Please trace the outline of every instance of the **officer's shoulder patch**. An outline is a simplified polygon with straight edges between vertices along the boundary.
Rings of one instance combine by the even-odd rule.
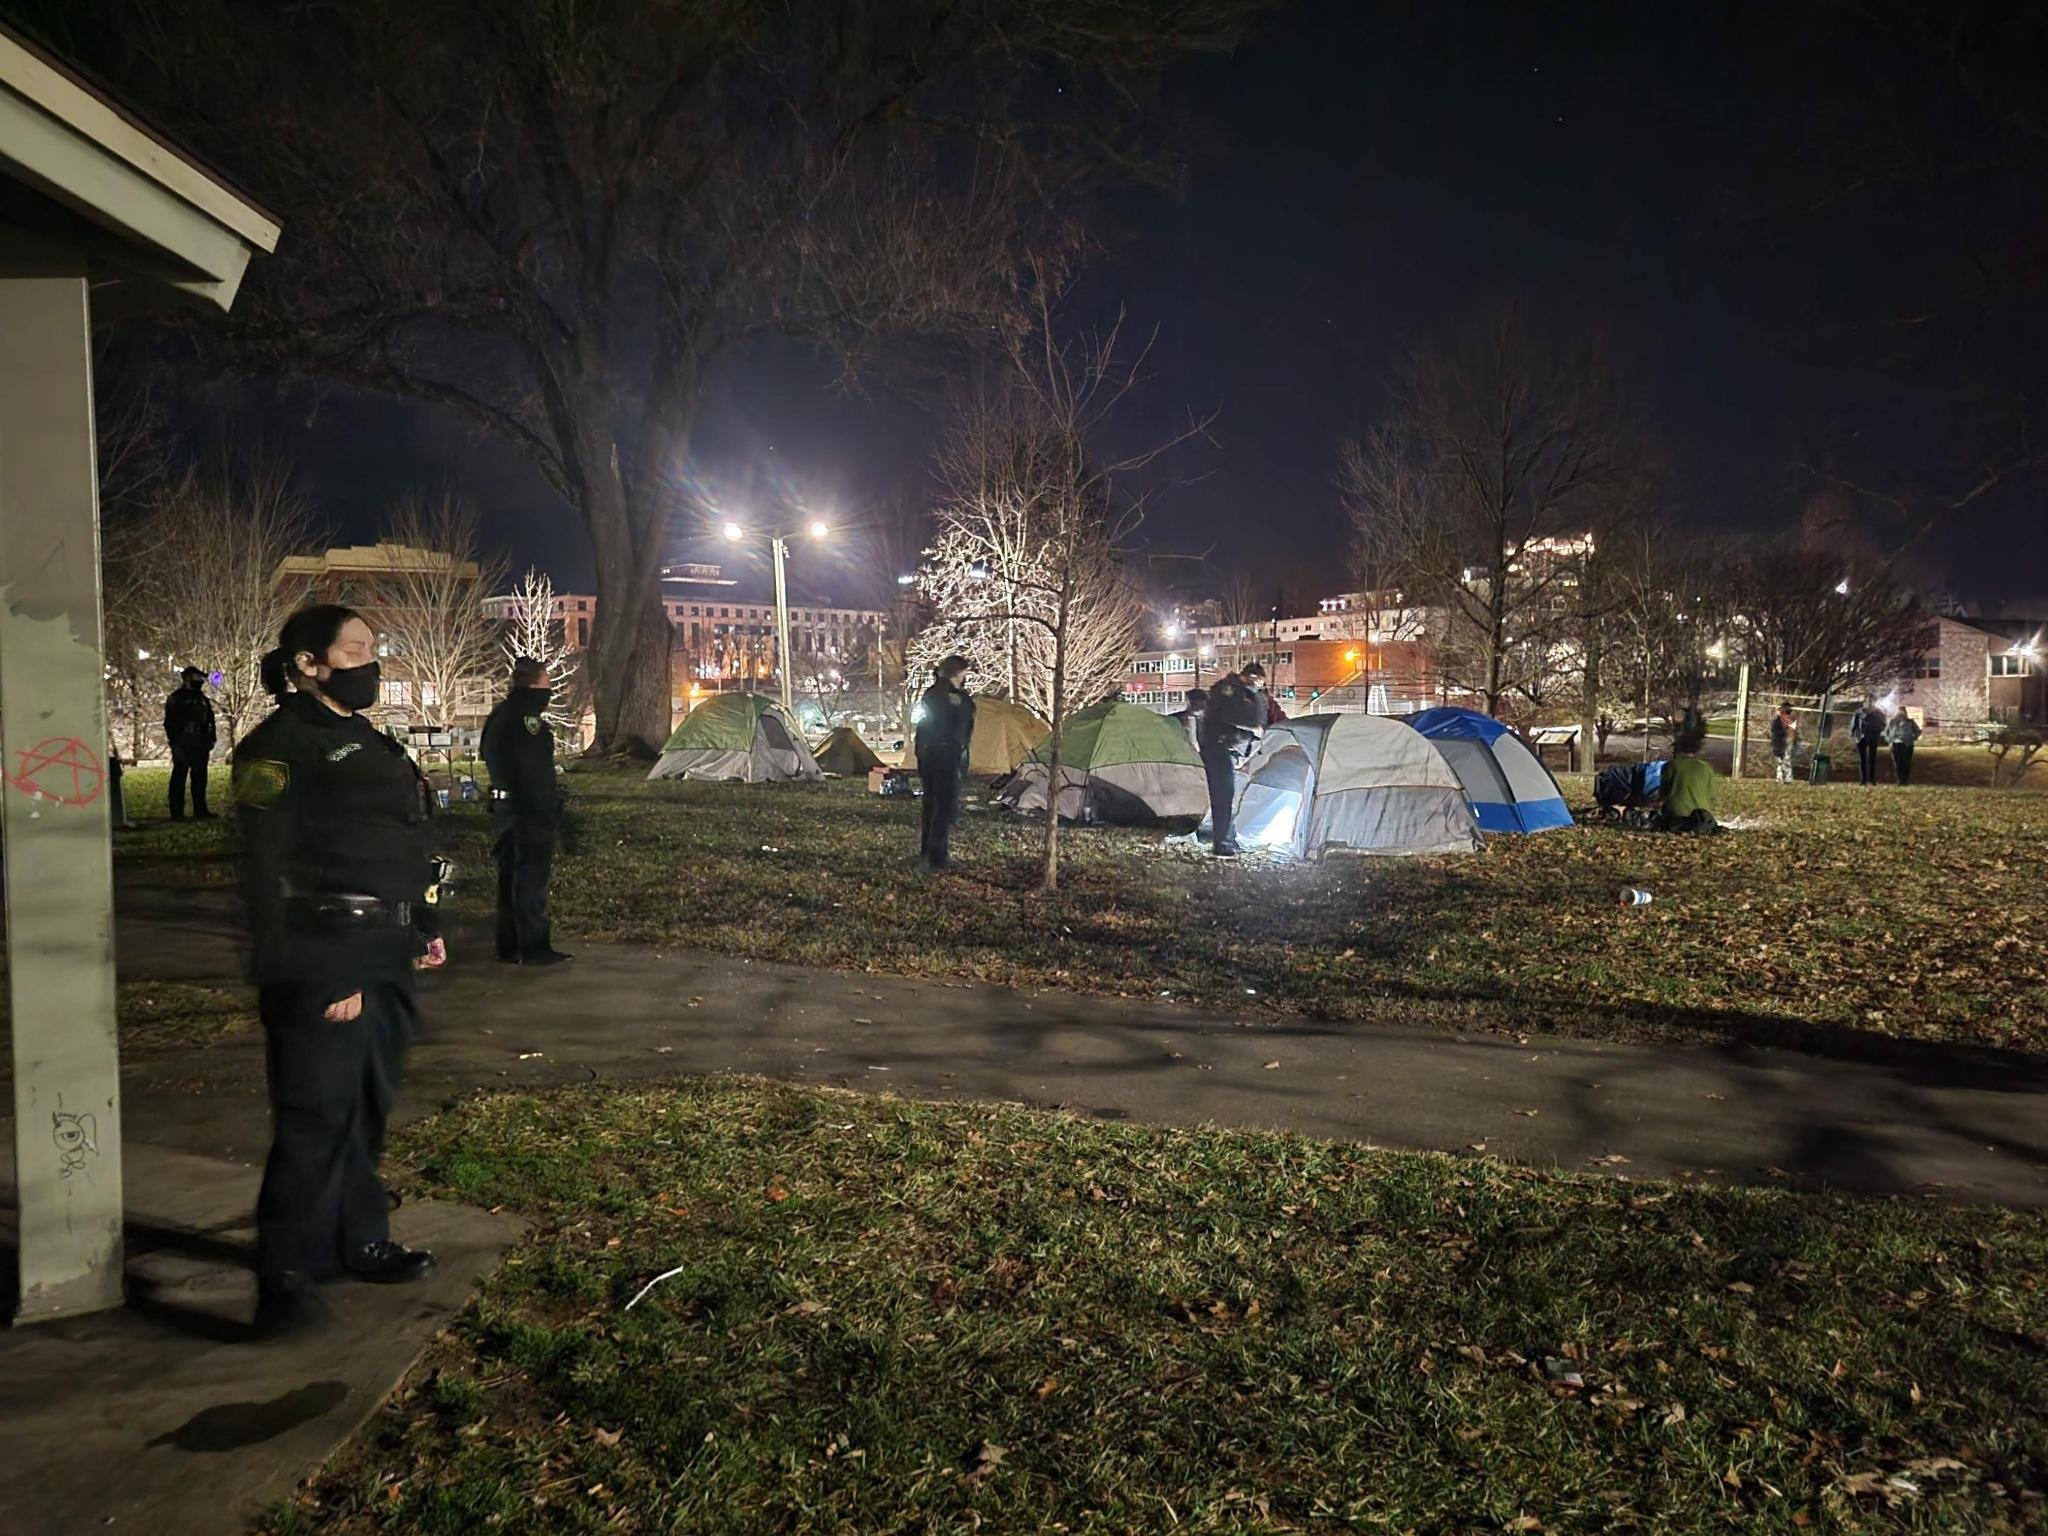
[[[289,785],[289,764],[273,759],[250,758],[236,761],[231,774],[231,792],[238,805],[256,809],[263,809],[275,804],[285,793]]]
[[[525,729],[531,734],[538,735],[543,727],[539,716],[529,715],[524,717],[523,722]]]

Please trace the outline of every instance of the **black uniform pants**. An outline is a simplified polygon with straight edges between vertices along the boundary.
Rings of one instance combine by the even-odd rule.
[[[1210,798],[1212,833],[1212,850],[1231,850],[1236,848],[1233,819],[1236,782],[1234,756],[1226,744],[1204,743],[1200,751]]]
[[[1857,741],[1859,772],[1859,784],[1876,784],[1878,777],[1879,741],[1873,737]]]
[[[496,945],[499,956],[505,959],[549,950],[552,946],[548,899],[555,834],[554,816],[500,808],[494,810],[494,847],[498,879]]]
[[[1901,742],[1891,745],[1891,755],[1894,763],[1896,782],[1902,786],[1909,784],[1914,751],[1914,744],[1910,742]]]
[[[192,811],[195,816],[208,816],[207,792],[208,754],[174,753],[169,784],[169,811],[173,819],[183,819],[187,782],[189,777]]]
[[[960,768],[957,758],[946,754],[919,757],[919,774],[922,791],[920,860],[930,868],[943,869],[950,865],[950,835],[959,813]]]
[[[414,1011],[409,983],[381,981],[364,985],[360,1016],[342,1023],[323,1017],[333,989],[299,983],[267,984],[259,993],[274,1134],[257,1206],[259,1276],[273,1282],[288,1273],[321,1279],[343,1273],[349,1256],[366,1244],[389,1239],[389,1201],[377,1173],[389,1114],[413,1029]]]

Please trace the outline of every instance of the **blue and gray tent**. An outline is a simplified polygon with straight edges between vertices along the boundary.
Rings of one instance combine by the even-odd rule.
[[[1457,776],[1480,829],[1488,833],[1531,833],[1571,825],[1574,820],[1555,780],[1533,751],[1503,723],[1473,710],[1443,706],[1405,717],[1406,723],[1433,743]]]

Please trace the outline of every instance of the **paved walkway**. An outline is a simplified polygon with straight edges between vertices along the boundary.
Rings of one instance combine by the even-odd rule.
[[[732,1071],[918,1097],[1016,1100],[1116,1120],[1276,1128],[1405,1148],[1485,1151],[1539,1166],[2048,1206],[2048,1062],[1901,1048],[1883,1065],[1758,1049],[1676,1049],[1222,1016],[1137,1002],[812,970],[648,947],[583,945],[575,966],[531,973],[480,960],[486,938],[459,932],[452,970],[431,980],[401,1118],[417,1117],[474,1090]],[[132,1054],[123,1065],[133,1299],[128,1311],[0,1334],[0,1530],[28,1535],[111,1528],[182,1534],[240,1527],[319,1464],[374,1409],[517,1232],[508,1219],[454,1206],[405,1206],[397,1235],[438,1248],[444,1265],[427,1288],[339,1287],[342,1328],[287,1347],[256,1348],[241,1339],[250,1301],[249,1214],[268,1133],[260,1040],[253,1033],[198,1050]],[[122,888],[117,940],[124,979],[220,979],[239,975],[239,918],[227,894]],[[0,1270],[11,1260],[11,1176],[0,1153]]]
[[[2018,1056],[2000,1061],[1905,1046],[1884,1063],[1851,1062],[1770,1049],[1614,1045],[1560,1038],[1455,1037],[1434,1031],[1215,1015],[1150,1003],[823,971],[640,946],[582,945],[576,965],[533,973],[474,959],[488,944],[480,934],[457,936],[455,965],[426,989],[427,1034],[415,1054],[404,1112],[417,1115],[472,1089],[727,1071],[914,1096],[1013,1100],[1113,1119],[1285,1129],[1403,1148],[1486,1151],[1538,1166],[1879,1192],[1932,1193],[1960,1200],[2048,1207],[2048,1061]],[[206,1154],[259,1158],[266,1139],[259,1041],[253,1037],[190,1053],[134,1058],[127,1067],[129,1138]],[[122,932],[127,974],[233,975],[235,922],[227,897],[131,895]]]

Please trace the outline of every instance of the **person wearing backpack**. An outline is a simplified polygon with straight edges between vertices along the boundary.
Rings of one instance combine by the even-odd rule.
[[[1923,731],[1902,707],[1884,729],[1884,739],[1890,746],[1897,784],[1904,787],[1910,783],[1915,746]]]

